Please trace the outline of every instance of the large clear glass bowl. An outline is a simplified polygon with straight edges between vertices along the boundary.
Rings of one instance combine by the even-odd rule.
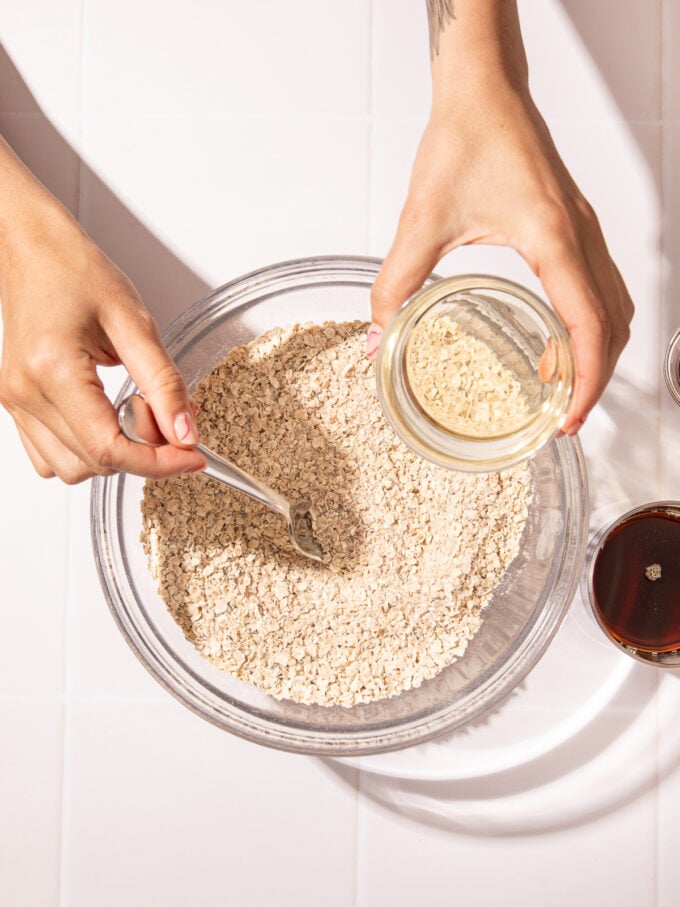
[[[348,708],[311,706],[276,699],[221,672],[199,656],[165,608],[149,572],[140,541],[142,479],[123,474],[93,480],[91,514],[94,550],[101,581],[115,620],[139,659],[168,691],[204,719],[252,741],[290,751],[331,755],[355,755],[401,748],[428,739],[477,718],[500,703],[520,683],[547,648],[569,606],[581,568],[587,537],[587,481],[579,442],[563,437],[544,447],[532,461],[535,492],[520,551],[484,613],[483,624],[462,657],[420,687],[383,701]],[[369,312],[369,291],[381,264],[375,259],[330,257],[295,261],[268,267],[221,287],[177,320],[163,337],[191,389],[236,345],[244,344],[270,328],[296,322],[365,320]],[[135,389],[129,380],[120,391],[119,400]]]

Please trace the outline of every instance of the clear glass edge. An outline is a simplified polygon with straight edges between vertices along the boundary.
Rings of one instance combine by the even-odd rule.
[[[198,715],[213,724],[254,742],[292,752],[321,755],[362,755],[401,749],[415,742],[424,742],[463,725],[472,713],[477,717],[493,709],[506,694],[508,668],[493,675],[464,701],[384,732],[378,728],[370,734],[342,729],[341,734],[325,733],[320,743],[320,731],[298,731],[269,719],[249,720],[248,713],[234,706],[236,714],[224,714],[163,660],[129,613],[125,599],[118,586],[114,564],[116,552],[111,546],[111,535],[106,530],[108,518],[117,499],[118,477],[95,477],[92,484],[91,503],[92,538],[97,569],[109,608],[125,639],[142,663],[167,691]],[[587,542],[587,528],[583,520],[588,508],[586,471],[581,447],[576,439],[562,438],[553,442],[561,449],[560,466],[577,479],[572,483],[562,481],[563,490],[581,489],[580,500],[565,500],[565,512],[578,525],[565,527],[565,536],[570,539],[553,571],[553,576],[562,576],[561,588],[551,589],[551,607],[546,607],[535,624],[536,634],[523,640],[511,670],[514,687],[536,665],[559,627],[573,599]],[[200,320],[195,317],[203,308],[231,302],[245,286],[254,291],[276,279],[318,274],[335,281],[343,270],[357,284],[357,270],[371,284],[382,263],[380,259],[345,256],[326,256],[313,259],[294,260],[258,270],[220,287],[198,302],[169,326],[163,337],[170,351],[180,336],[187,343],[186,327],[194,321],[193,337],[200,331]],[[134,386],[129,379],[120,390],[117,400],[130,393]],[[483,709],[477,708],[481,699],[485,699]],[[430,281],[439,279],[433,274]]]
[[[680,328],[673,336],[668,344],[664,360],[664,377],[667,389],[675,402],[680,406]]]
[[[628,645],[612,635],[602,620],[596,607],[593,586],[593,573],[597,556],[608,536],[617,528],[633,516],[644,513],[662,511],[674,511],[680,518],[680,501],[664,500],[655,500],[632,508],[598,529],[587,544],[583,567],[579,583],[579,589],[581,597],[604,636],[612,645],[636,661],[657,667],[669,669],[680,669],[680,654],[660,653],[647,652]]]
[[[573,388],[574,362],[566,331],[550,307],[534,293],[516,282],[483,274],[465,274],[438,280],[435,284],[419,291],[403,304],[386,327],[376,359],[376,385],[381,406],[393,429],[409,448],[437,465],[469,472],[498,471],[526,461],[556,437],[565,419]],[[521,299],[543,318],[555,343],[555,351],[558,357],[557,368],[560,378],[554,398],[538,419],[516,432],[499,439],[459,439],[442,429],[421,430],[430,427],[418,416],[419,426],[414,426],[410,407],[406,405],[399,378],[400,363],[410,328],[427,309],[448,295],[484,289],[510,293]]]

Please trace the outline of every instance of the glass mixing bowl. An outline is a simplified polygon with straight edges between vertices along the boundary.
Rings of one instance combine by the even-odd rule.
[[[569,606],[581,567],[587,538],[587,482],[579,442],[563,436],[542,449],[531,462],[534,478],[534,496],[520,550],[484,613],[483,623],[462,657],[419,687],[389,699],[350,708],[311,706],[276,699],[219,671],[199,656],[167,611],[149,572],[140,540],[142,479],[127,474],[95,478],[92,485],[91,516],[94,550],[101,582],[116,622],[138,658],[167,690],[204,719],[252,741],[290,751],[331,755],[356,755],[402,748],[428,739],[477,718],[494,707],[519,684],[547,648]],[[191,389],[236,345],[244,344],[272,327],[298,322],[365,320],[369,312],[369,291],[382,262],[376,259],[331,257],[294,261],[262,269],[222,287],[185,313],[166,332],[163,339]],[[121,390],[117,402],[136,389],[129,380]]]

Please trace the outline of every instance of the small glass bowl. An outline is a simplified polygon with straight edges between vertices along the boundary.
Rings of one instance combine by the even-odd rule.
[[[664,364],[664,376],[668,390],[677,404],[680,405],[680,330],[678,330],[672,338],[667,348]]]
[[[617,621],[618,626],[614,628],[614,620],[608,620],[598,602],[595,590],[598,559],[610,539],[627,526],[646,517],[670,517],[680,521],[680,501],[657,501],[641,505],[626,512],[600,529],[589,543],[580,584],[580,590],[583,601],[587,602],[595,619],[607,638],[619,649],[636,660],[664,668],[680,668],[680,631],[676,637],[679,645],[641,643],[639,638],[634,641],[632,631],[625,634],[622,628],[622,618]],[[637,595],[633,583],[624,576],[627,563],[634,564],[636,574],[657,565],[653,555],[638,561],[630,543],[624,556],[617,557],[617,574],[612,581],[626,586],[626,618],[646,607],[651,613],[656,604],[644,601]],[[661,565],[661,576],[654,579],[646,576],[644,583],[650,582],[650,592],[654,582],[662,580],[664,568],[668,565]],[[673,553],[671,560],[675,567],[677,560]],[[642,560],[650,560],[650,565],[643,564]],[[680,611],[680,600],[676,606]]]
[[[230,676],[202,658],[177,625],[158,593],[141,543],[143,479],[124,473],[93,479],[90,519],[96,564],[113,617],[139,660],[171,694],[205,720],[254,742],[294,752],[350,756],[398,749],[430,739],[482,716],[511,693],[542,656],[567,612],[580,574],[587,538],[588,493],[584,459],[577,439],[562,437],[539,452],[532,462],[533,498],[518,554],[485,609],[483,623],[461,657],[419,687],[387,699],[346,708],[305,705],[275,698]],[[370,291],[381,266],[380,259],[325,257],[294,261],[266,267],[221,287],[181,316],[164,334],[164,342],[191,390],[235,346],[246,343],[268,330],[291,323],[365,320],[370,310]],[[116,404],[135,389],[130,380],[120,390]]]
[[[401,439],[417,453],[440,466],[473,472],[501,470],[529,458],[556,436],[565,420],[573,390],[574,360],[567,332],[553,311],[531,291],[509,280],[483,275],[465,275],[442,279],[428,285],[403,305],[386,327],[378,351],[376,372],[379,398],[386,416]],[[428,409],[420,392],[411,354],[418,333],[436,321],[448,337],[452,327],[463,332],[464,342],[473,343],[475,349],[495,358],[516,387],[515,400],[521,399],[521,408],[491,400],[497,416],[485,423],[461,416],[456,423],[444,422],[433,408]],[[457,393],[444,383],[434,388],[439,398]],[[473,375],[472,388],[475,393],[480,382]],[[436,356],[447,356],[443,343]]]

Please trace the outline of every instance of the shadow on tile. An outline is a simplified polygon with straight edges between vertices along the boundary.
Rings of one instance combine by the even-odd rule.
[[[86,227],[93,239],[133,282],[162,329],[195,302],[206,295],[211,288],[163,244],[116,196],[68,143],[41,110],[8,54],[0,46],[0,130],[18,155],[31,170],[76,217],[82,214],[81,207],[85,190],[90,213]]]
[[[491,837],[506,837],[551,833],[581,826],[615,812],[651,791],[680,767],[680,732],[669,708],[665,716],[671,739],[667,740],[663,760],[657,760],[656,736],[660,697],[655,669],[635,666],[611,708],[559,746],[522,764],[476,777],[432,780],[393,777],[370,771],[361,771],[360,791],[372,802],[411,821],[450,832]],[[349,784],[355,784],[354,768],[326,758],[325,763],[330,770]],[[677,691],[673,699],[677,707],[679,692],[677,678],[664,678],[662,683],[675,686]],[[442,739],[442,744],[454,749],[457,735]],[[630,704],[638,702],[640,712],[629,711]]]
[[[665,92],[679,95],[680,68],[669,44],[668,35],[662,35],[663,23],[661,3],[641,4],[634,0],[606,3],[593,3],[588,0],[561,0],[562,5],[582,39],[626,122],[633,123],[641,121],[660,122],[664,113],[662,102]],[[630,134],[645,162],[659,200],[659,209],[673,205],[679,192],[673,172],[668,179],[657,159],[654,145],[638,140],[643,133],[631,129]],[[663,279],[665,287],[671,290],[674,286],[673,276],[680,271],[680,242],[666,243],[667,269]],[[680,295],[673,291],[665,293],[664,304],[673,324],[680,326]],[[654,12],[657,7],[658,32],[656,46],[641,46],[637,36],[649,34],[649,21]],[[644,97],[650,83],[649,69],[658,65],[658,90],[655,98]],[[671,86],[664,84],[668,78],[675,80]],[[663,242],[659,230],[659,248]]]
[[[656,788],[680,767],[680,729],[674,715],[680,699],[680,673],[638,664],[611,647],[577,596],[563,628],[544,658],[553,660],[545,679],[554,682],[556,699],[546,701],[542,675],[532,683],[532,675],[490,715],[420,747],[421,753],[409,759],[395,754],[361,760],[361,791],[369,800],[416,822],[454,832],[484,836],[507,836],[554,832],[588,823],[618,810]],[[656,470],[659,409],[657,399],[616,375],[589,421],[589,436],[583,439],[590,478],[597,491],[591,512],[592,532],[630,508],[649,499],[650,476]],[[581,676],[597,659],[603,666],[601,675],[593,674],[593,690],[571,695],[580,677],[569,679],[571,669]],[[354,783],[346,763],[327,758],[328,769]],[[610,684],[613,695],[600,697],[597,687]],[[669,443],[680,450],[680,425]],[[573,720],[569,734],[555,732]],[[663,734],[663,748],[658,747],[660,730]],[[533,670],[540,676],[541,663]]]
[[[401,777],[361,770],[360,792],[373,803],[411,821],[450,832],[487,837],[507,837],[551,833],[579,827],[620,810],[657,788],[680,767],[680,730],[674,717],[680,697],[679,677],[669,674],[661,677],[655,669],[634,665],[610,706],[563,743],[520,764],[476,776],[449,780]],[[330,759],[323,760],[331,772],[351,785],[355,784],[355,768]],[[454,754],[457,743],[466,735],[476,734],[474,726],[442,738],[439,744]],[[667,733],[663,755],[660,759],[657,748],[657,722],[661,713]],[[675,688],[674,696],[661,696],[661,686]],[[674,708],[662,707],[663,698],[672,699]]]
[[[658,120],[661,115],[661,3],[641,4],[635,0],[615,0],[608,2],[593,3],[589,0],[561,0],[561,5],[573,24],[610,91],[624,119],[631,122],[647,119]],[[658,90],[650,78],[650,73],[654,71],[657,66]],[[657,28],[653,47],[650,28]]]

